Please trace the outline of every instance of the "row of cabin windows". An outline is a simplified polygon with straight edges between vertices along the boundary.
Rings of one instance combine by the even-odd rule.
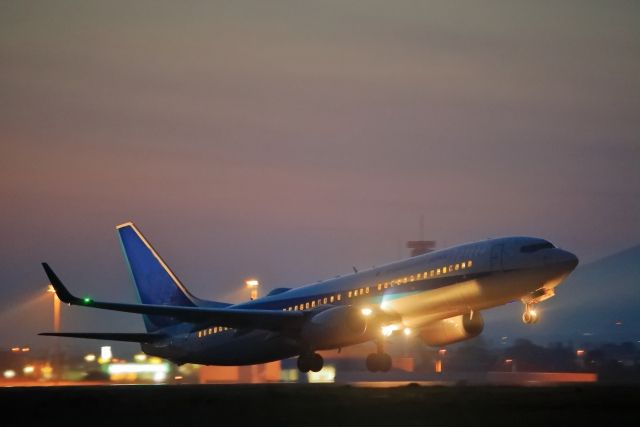
[[[407,276],[382,283],[377,283],[377,290],[381,291],[388,288],[420,280],[424,280],[432,277],[436,277],[446,273],[470,268],[473,264],[472,260],[432,269],[429,271],[421,272],[414,275]],[[308,309],[325,304],[331,304],[335,301],[341,301],[341,294],[337,294],[329,297],[326,297],[284,308],[283,311],[295,311]],[[347,291],[347,297],[350,298],[366,295],[370,293],[370,287],[366,286],[358,289]]]
[[[341,301],[342,296],[341,293],[337,294],[315,300],[308,302],[288,307],[283,309],[283,311],[295,311],[309,309],[318,306],[322,305],[331,304],[337,301]]]
[[[473,264],[472,259],[467,261],[432,269],[428,271],[417,273],[416,275],[412,275],[382,283],[378,283],[377,287],[378,291],[389,288],[390,287],[397,286],[418,280],[423,280],[460,270],[471,268]]]
[[[219,326],[221,327],[213,327],[203,330],[197,332],[197,337],[200,338],[210,335],[218,333],[232,329],[232,328],[225,327]]]

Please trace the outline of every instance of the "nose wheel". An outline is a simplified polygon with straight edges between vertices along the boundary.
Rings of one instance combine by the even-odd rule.
[[[522,319],[523,323],[528,324],[533,324],[538,322],[538,314],[536,310],[534,309],[532,304],[525,304],[525,310],[522,316]]]

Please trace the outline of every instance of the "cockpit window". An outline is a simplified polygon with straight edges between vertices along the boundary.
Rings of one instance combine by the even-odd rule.
[[[554,248],[554,245],[549,242],[542,242],[544,243],[539,243],[522,246],[519,251],[525,253],[530,253],[538,251],[544,249]]]

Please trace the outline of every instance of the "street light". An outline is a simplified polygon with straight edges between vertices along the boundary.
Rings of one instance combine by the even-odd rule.
[[[258,298],[258,293],[259,281],[255,279],[249,279],[245,281],[246,286],[250,289],[250,300],[254,300]]]

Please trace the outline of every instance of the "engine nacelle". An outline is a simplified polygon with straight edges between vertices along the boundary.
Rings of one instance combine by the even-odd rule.
[[[367,330],[367,321],[359,309],[353,307],[343,306],[338,307],[333,307],[322,311],[310,318],[303,327],[301,333],[302,338],[315,349],[325,349],[339,347],[343,345],[348,345],[359,342]]]
[[[479,312],[473,312],[462,315],[456,316],[442,320],[436,322],[427,326],[420,331],[420,337],[427,345],[434,346],[441,346],[469,339],[479,335],[482,331],[484,326],[484,322]]]

